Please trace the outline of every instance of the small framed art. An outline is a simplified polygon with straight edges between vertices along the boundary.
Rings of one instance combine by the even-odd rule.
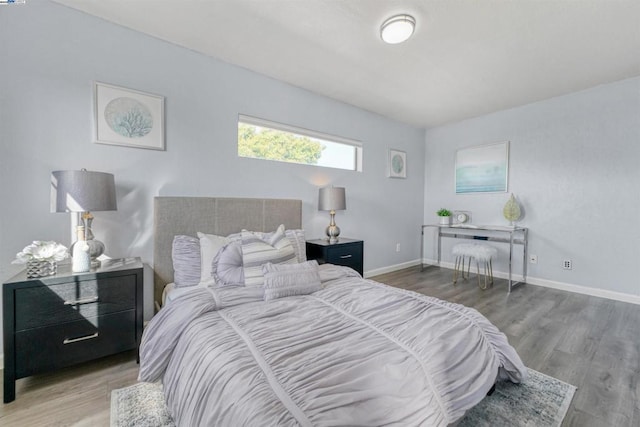
[[[94,82],[94,142],[97,143],[160,150],[165,150],[164,131],[164,97],[157,95],[98,82]]]
[[[407,177],[407,171],[406,152],[393,149],[389,149],[388,168],[388,177],[393,178],[403,178],[403,179]]]

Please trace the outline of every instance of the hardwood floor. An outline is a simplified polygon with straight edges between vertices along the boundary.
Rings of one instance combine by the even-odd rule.
[[[476,308],[506,334],[510,342],[518,352],[526,366],[569,383],[578,387],[563,426],[588,427],[640,427],[640,306],[636,305],[530,285],[515,288],[509,296],[506,292],[507,282],[497,278],[493,287],[485,291],[479,290],[475,274],[468,280],[452,285],[452,270],[430,267],[421,272],[419,266],[379,276],[373,280]]]
[[[138,368],[135,352],[131,351],[65,369],[54,373],[39,375],[18,380],[16,384],[16,400],[8,404],[0,404],[0,426],[7,427],[67,426],[90,427],[109,426],[110,414],[110,394],[113,389],[121,388],[137,383]]]
[[[476,308],[504,332],[527,366],[570,383],[578,388],[563,426],[590,427],[640,427],[640,306],[528,285],[516,288],[509,296],[506,292],[506,281],[498,279],[493,287],[485,291],[479,290],[473,274],[469,280],[452,285],[452,270],[431,267],[421,272],[419,266],[375,277],[374,280]],[[14,402],[0,406],[0,426],[109,426],[110,391],[136,383],[138,369],[134,352],[129,352],[52,373],[23,379],[17,382],[17,398]]]

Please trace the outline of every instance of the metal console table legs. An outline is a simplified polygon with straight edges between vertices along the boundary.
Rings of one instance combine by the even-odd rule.
[[[441,264],[442,237],[462,239],[479,239],[485,241],[489,241],[505,243],[509,243],[508,276],[508,292],[518,285],[526,283],[527,269],[527,247],[528,229],[524,227],[484,226],[447,226],[436,224],[422,225],[421,232],[421,263],[424,259],[424,239],[425,228],[437,228],[437,265]],[[513,255],[514,245],[523,245],[523,261],[522,274],[523,280],[520,282],[514,282],[512,277],[513,263]],[[422,264],[423,270],[426,264]]]

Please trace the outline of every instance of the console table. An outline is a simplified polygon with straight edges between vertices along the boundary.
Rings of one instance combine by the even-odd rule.
[[[517,227],[482,225],[454,225],[448,226],[436,224],[422,225],[421,232],[421,257],[422,267],[423,271],[425,267],[424,260],[424,236],[425,228],[437,228],[437,264],[440,265],[441,261],[441,241],[442,237],[462,239],[473,239],[485,241],[492,241],[496,242],[509,243],[509,255],[508,290],[509,294],[516,285],[526,283],[527,267],[527,241],[528,229],[525,227]],[[514,244],[518,244],[523,245],[523,253],[522,282],[513,282],[512,277],[512,270],[513,250]]]

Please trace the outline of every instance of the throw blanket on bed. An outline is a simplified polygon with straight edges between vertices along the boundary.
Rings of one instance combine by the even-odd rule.
[[[320,269],[324,289],[308,295],[264,301],[262,288],[245,287],[221,289],[200,288],[180,297],[159,312],[145,329],[141,347],[140,381],[163,380],[167,403],[177,426],[359,425],[444,426],[455,421],[484,398],[498,377],[520,382],[526,378],[526,369],[504,335],[476,310],[362,279],[348,269],[328,266]]]

